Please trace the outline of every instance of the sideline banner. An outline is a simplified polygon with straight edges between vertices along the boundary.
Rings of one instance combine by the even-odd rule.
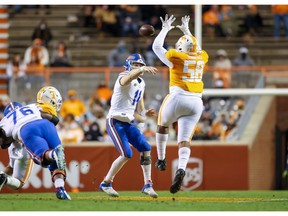
[[[190,191],[193,190],[248,190],[248,147],[245,145],[225,145],[221,146],[216,144],[214,145],[192,146],[190,158],[187,167],[182,189]],[[109,144],[106,146],[102,144],[98,146],[97,144],[87,146],[82,144],[75,146],[65,146],[65,150],[67,163],[67,178],[65,188],[69,191],[77,192],[80,191],[98,191],[98,187],[101,182],[108,171],[112,163],[119,155],[115,148]],[[114,180],[113,186],[117,191],[126,190],[141,190],[144,184],[142,170],[140,164],[140,157],[137,151],[133,148],[133,156],[116,176]],[[167,145],[167,171],[161,171],[157,170],[154,165],[157,158],[156,147],[152,145],[152,174],[153,186],[155,190],[169,190],[171,184],[177,169],[178,159],[178,146]],[[35,164],[31,175],[21,191],[15,191],[5,186],[2,189],[1,193],[26,192],[52,192],[54,189],[49,170],[41,167]],[[6,150],[0,150],[0,171],[8,164],[8,154]]]

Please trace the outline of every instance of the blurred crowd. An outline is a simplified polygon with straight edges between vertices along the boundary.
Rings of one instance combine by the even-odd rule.
[[[88,141],[111,142],[106,130],[106,116],[110,106],[110,101],[113,90],[103,81],[101,81],[91,94],[88,100],[85,101],[82,96],[78,94],[78,91],[74,89],[69,89],[66,93],[62,95],[63,99],[63,104],[59,113],[60,123],[56,126],[60,137],[63,143],[80,143],[83,141]],[[225,140],[229,133],[234,129],[236,129],[237,123],[244,109],[244,100],[241,98],[214,97],[212,98],[204,98],[204,107],[203,114],[195,131],[194,140]],[[148,141],[155,141],[155,133],[157,125],[157,118],[148,118],[144,128],[143,133],[147,138]],[[156,94],[154,99],[146,106],[150,108],[152,107],[158,112],[163,99],[161,95]],[[5,106],[12,100],[7,96],[0,97],[0,109],[1,117],[3,117],[3,113]],[[169,138],[171,141],[175,141],[177,136],[177,124],[173,124],[170,131]]]

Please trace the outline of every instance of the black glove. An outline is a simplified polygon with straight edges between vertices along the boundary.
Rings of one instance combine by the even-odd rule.
[[[1,127],[0,130],[0,145],[2,149],[5,149],[9,147],[14,140],[12,136],[11,137],[7,137],[5,132]]]

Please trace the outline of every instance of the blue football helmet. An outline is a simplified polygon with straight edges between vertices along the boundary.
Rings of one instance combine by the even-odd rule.
[[[143,65],[144,66],[146,66],[145,60],[141,54],[135,53],[133,54],[132,54],[126,59],[124,67],[125,67],[125,70],[130,71],[132,70],[132,64],[135,63],[139,63]]]
[[[23,105],[17,102],[11,102],[5,107],[4,112],[4,116],[5,116],[11,111],[19,107],[23,107],[21,106]]]

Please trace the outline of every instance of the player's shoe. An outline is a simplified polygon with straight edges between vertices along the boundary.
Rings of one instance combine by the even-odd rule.
[[[7,174],[5,174],[5,173],[1,171],[0,174],[0,192],[2,188],[7,182]]]
[[[66,168],[66,163],[65,158],[64,149],[62,145],[60,145],[58,146],[52,150],[52,156],[53,158],[56,162],[57,166],[59,169],[64,171]]]
[[[59,187],[57,188],[56,189],[56,196],[58,199],[65,200],[71,200],[71,198],[66,191],[64,187]]]
[[[165,171],[167,166],[166,159],[160,160],[158,158],[155,164],[155,167],[161,171]]]
[[[112,184],[113,183],[107,183],[104,181],[102,182],[101,183],[99,187],[99,191],[100,190],[104,192],[110,196],[113,197],[119,197],[119,196],[118,192],[113,189]]]
[[[174,180],[171,186],[170,187],[170,192],[174,194],[175,193],[179,191],[181,187],[181,185],[183,181],[185,175],[185,171],[182,169],[178,169],[176,172],[176,174],[174,178]]]
[[[157,198],[158,196],[158,195],[154,190],[152,186],[152,184],[145,184],[142,189],[142,193],[143,193],[150,196],[150,197]]]

